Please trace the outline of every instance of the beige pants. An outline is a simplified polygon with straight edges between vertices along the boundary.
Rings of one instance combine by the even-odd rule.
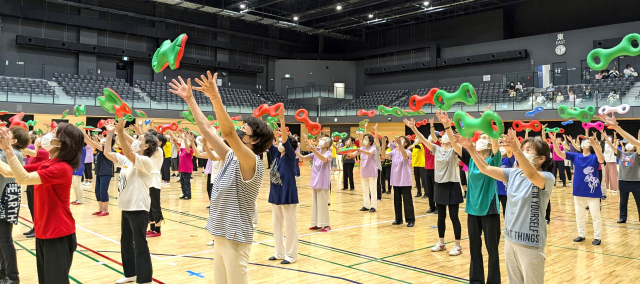
[[[214,252],[214,279],[215,283],[244,284],[248,284],[248,264],[251,247],[251,244],[247,244],[229,240],[224,237],[216,236],[212,236],[215,243]]]
[[[546,255],[545,257],[544,247],[536,247],[517,244],[505,239],[504,249],[505,253],[505,259],[509,282],[511,284],[529,284],[544,283]]]
[[[79,203],[83,203],[83,190],[81,180],[82,177],[80,176],[73,175],[72,178],[72,188],[75,194],[76,199],[74,200]]]
[[[254,210],[252,220],[252,224],[254,231],[257,228],[258,224],[258,208],[257,199],[254,205]]]
[[[330,226],[330,217],[329,210],[328,201],[327,197],[330,196],[330,191],[327,189],[312,189],[312,206],[311,227],[323,227]]]
[[[337,165],[336,169],[341,171],[342,169],[343,171],[343,159],[342,155],[337,155],[336,158],[337,158],[337,162],[336,165]]]
[[[361,177],[363,191],[364,207],[365,208],[369,209],[373,208],[377,208],[377,177]]]
[[[600,240],[602,239],[602,223],[600,211],[600,198],[594,198],[574,196],[574,200],[576,216],[576,220],[578,231],[579,236],[584,238],[586,234],[586,206],[590,206],[589,207],[593,223],[594,233],[594,238]]]
[[[278,205],[272,204],[273,227],[275,243],[275,255],[276,259],[283,259],[293,263],[297,261],[298,251],[298,234],[296,222],[297,216],[297,204]],[[286,233],[283,236],[283,225]]]

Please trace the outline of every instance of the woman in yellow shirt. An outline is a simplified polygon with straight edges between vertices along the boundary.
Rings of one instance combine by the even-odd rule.
[[[426,187],[425,188],[425,192],[426,194],[427,177],[427,173],[425,167],[425,157],[423,145],[418,142],[420,141],[416,139],[413,145],[411,145],[408,149],[412,151],[412,165],[414,169],[414,174],[415,182],[417,190],[415,197],[422,197],[422,186]]]
[[[165,143],[164,147],[163,148],[164,158],[163,163],[161,169],[161,173],[162,177],[163,185],[168,185],[170,182],[170,175],[171,155],[171,151],[172,147],[171,143]],[[166,140],[166,135],[165,138]]]

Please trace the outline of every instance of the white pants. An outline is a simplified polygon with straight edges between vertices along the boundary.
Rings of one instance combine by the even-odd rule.
[[[343,170],[343,158],[342,160],[343,156],[342,155],[338,155],[336,156],[337,160],[337,170]]]
[[[275,259],[283,259],[293,263],[297,261],[298,251],[298,235],[296,222],[297,208],[297,204],[278,205],[272,204],[273,227],[275,242]],[[285,235],[283,235],[283,224],[285,231]]]
[[[377,177],[361,177],[363,192],[364,205],[363,206],[368,209],[373,208],[377,208]]]
[[[590,211],[593,223],[594,233],[594,238],[600,240],[602,239],[602,223],[600,211],[600,202],[599,198],[594,198],[574,196],[574,200],[576,216],[576,220],[578,231],[579,237],[585,237],[586,233],[586,206],[589,206]]]
[[[253,215],[252,220],[253,229],[255,230],[257,228],[258,224],[258,208],[257,199],[254,205],[254,211]]]
[[[330,226],[330,217],[329,210],[328,201],[327,197],[330,196],[330,191],[327,189],[312,189],[312,206],[311,227],[323,227]]]
[[[83,203],[83,190],[81,180],[82,176],[78,176],[74,175],[72,177],[72,187],[75,194],[76,200],[77,202],[82,203]]]
[[[544,247],[536,247],[517,244],[505,239],[504,249],[505,253],[505,259],[509,282],[511,284],[529,284],[544,283],[546,255],[545,257]]]
[[[251,244],[240,243],[240,242],[229,240],[224,237],[216,236],[212,236],[215,243],[214,252],[214,279],[215,283],[244,284],[248,284],[248,264],[251,247]]]

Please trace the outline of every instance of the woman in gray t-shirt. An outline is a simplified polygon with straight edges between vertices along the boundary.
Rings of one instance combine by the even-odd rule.
[[[548,203],[555,180],[551,170],[553,164],[548,144],[539,137],[529,138],[523,141],[520,146],[514,131],[510,130],[508,135],[504,135],[500,141],[506,149],[513,152],[519,168],[502,168],[488,165],[486,161],[475,151],[469,151],[470,155],[481,172],[500,181],[507,183],[507,202],[505,218],[505,260],[510,283],[544,283],[545,254],[544,249],[546,242],[546,222],[541,219]],[[460,138],[462,146],[468,148],[474,146],[470,138]]]

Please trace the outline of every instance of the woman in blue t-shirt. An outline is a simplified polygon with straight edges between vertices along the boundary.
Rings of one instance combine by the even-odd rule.
[[[586,223],[586,206],[588,206],[592,216],[594,231],[594,238],[593,245],[600,245],[602,237],[602,222],[600,212],[600,198],[602,198],[601,183],[600,176],[598,172],[599,165],[604,162],[604,157],[601,146],[594,135],[582,141],[580,145],[583,153],[562,152],[558,147],[554,147],[554,151],[557,156],[574,162],[574,168],[573,192],[576,215],[576,220],[579,236],[572,241],[577,242],[581,242],[585,240],[586,228],[585,221]],[[549,133],[550,138],[555,141],[555,134]]]
[[[275,246],[275,255],[269,258],[269,260],[282,260],[281,264],[289,264],[297,261],[298,251],[298,235],[296,221],[297,217],[298,195],[298,191],[295,176],[296,153],[294,149],[298,147],[298,141],[287,133],[284,118],[284,112],[280,112],[280,128],[283,132],[278,143],[274,143],[269,149],[271,156],[270,189],[268,202],[272,204],[272,217],[274,230]],[[285,230],[285,234],[283,236],[283,226]]]
[[[504,147],[499,147],[502,158],[501,164],[500,168],[513,168],[515,163],[515,158],[512,152],[508,150]],[[503,218],[506,211],[507,198],[507,194],[506,190],[507,184],[498,180],[497,185],[498,197],[502,206]]]

